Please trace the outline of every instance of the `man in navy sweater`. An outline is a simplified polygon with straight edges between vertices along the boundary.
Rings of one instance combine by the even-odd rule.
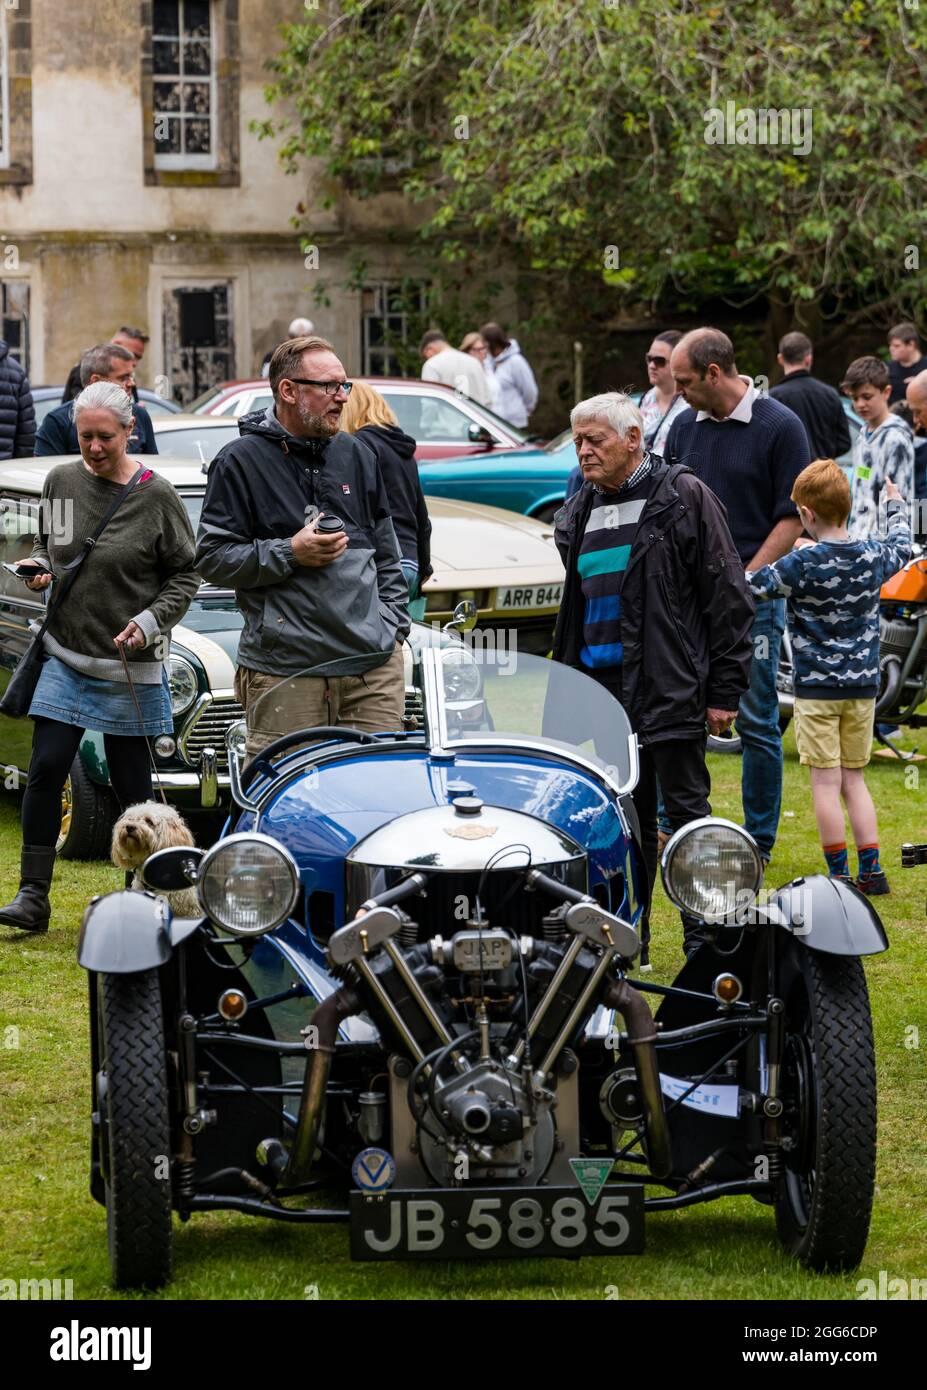
[[[726,508],[728,524],[744,570],[755,571],[787,554],[802,531],[790,494],[795,479],[811,460],[805,427],[794,413],[774,399],[759,394],[750,378],[738,375],[732,342],[722,331],[703,327],[687,334],[674,349],[671,362],[675,383],[691,407],[674,420],[666,445],[666,461],[684,463],[715,493]],[[785,616],[785,600],[778,599],[760,606],[754,621],[750,685],[739,706],[736,724],[743,744],[742,789],[745,828],[754,836],[765,862],[770,859],[776,836],[781,806],[782,760],[776,681]]]
[[[135,355],[126,348],[113,343],[95,345],[82,355],[80,367],[83,388],[98,381],[111,381],[123,387],[131,397],[134,386]],[[77,429],[72,417],[72,401],[68,401],[46,414],[36,436],[35,453],[36,457],[75,454],[80,452]],[[144,406],[136,402],[133,406],[134,422],[127,449],[130,455],[159,453],[150,416]]]

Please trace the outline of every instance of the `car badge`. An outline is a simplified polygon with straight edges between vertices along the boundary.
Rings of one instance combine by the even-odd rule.
[[[466,824],[458,826],[444,826],[445,833],[456,838],[467,840],[476,840],[489,837],[497,833],[499,827],[485,824]]]
[[[614,1159],[570,1158],[569,1163],[574,1176],[579,1184],[588,1205],[594,1206],[614,1165]]]
[[[380,1148],[371,1147],[363,1150],[354,1158],[352,1165],[352,1174],[355,1184],[365,1192],[381,1192],[391,1187],[396,1178],[397,1170],[395,1161],[390,1153]]]

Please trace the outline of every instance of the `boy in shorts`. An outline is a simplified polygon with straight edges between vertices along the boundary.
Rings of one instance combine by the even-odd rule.
[[[801,764],[810,765],[814,809],[830,877],[850,880],[842,796],[858,852],[857,887],[868,894],[889,893],[889,885],[880,864],[876,812],[862,772],[870,757],[875,701],[879,691],[879,597],[882,584],[911,558],[911,533],[901,492],[889,478],[882,478],[888,517],[888,538],[850,539],[847,528],[851,499],[848,481],[834,460],[816,460],[797,476],[791,495],[810,540],[799,540],[791,553],[747,576],[756,600],[786,597],[794,663],[794,713],[796,738]]]

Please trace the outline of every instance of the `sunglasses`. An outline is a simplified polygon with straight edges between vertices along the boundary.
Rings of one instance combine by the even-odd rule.
[[[647,364],[660,368],[664,367],[667,363],[667,357],[660,355],[652,355],[648,353],[645,357]]]

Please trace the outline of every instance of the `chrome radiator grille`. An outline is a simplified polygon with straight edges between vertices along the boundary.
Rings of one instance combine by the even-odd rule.
[[[186,762],[192,766],[198,766],[203,750],[210,745],[215,750],[218,770],[228,771],[228,759],[225,740],[228,728],[235,722],[244,718],[244,711],[238,702],[230,698],[205,700],[193,713],[179,738],[179,751]]]

